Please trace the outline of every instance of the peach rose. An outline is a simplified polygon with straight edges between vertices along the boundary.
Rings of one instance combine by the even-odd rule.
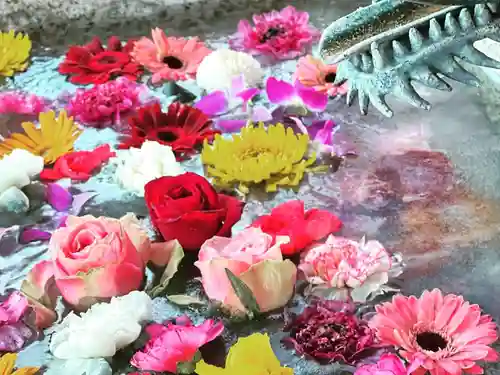
[[[279,238],[273,246],[273,237],[263,232],[258,228],[247,228],[232,238],[214,237],[206,241],[201,248],[195,265],[201,272],[204,289],[208,297],[213,300],[219,301],[224,305],[236,311],[246,311],[244,307],[235,293],[225,271],[226,268],[243,281],[253,293],[262,313],[284,306],[289,300],[293,294],[297,271],[295,265],[289,260],[283,260],[280,248],[281,244],[287,242],[288,237]]]

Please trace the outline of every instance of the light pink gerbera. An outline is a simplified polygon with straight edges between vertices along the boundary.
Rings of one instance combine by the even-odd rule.
[[[495,342],[498,337],[495,323],[489,315],[481,315],[480,307],[464,301],[463,297],[452,294],[444,295],[438,288],[431,291],[424,291],[421,297],[397,295],[392,301],[376,307],[377,313],[369,324],[377,330],[378,337],[382,344],[393,345],[400,349],[400,355],[410,363],[418,362],[423,363],[413,375],[423,375],[427,371],[432,375],[459,375],[464,372],[468,374],[482,374],[483,370],[475,361],[483,361],[493,362],[498,360],[498,353],[488,345]]]
[[[177,81],[191,79],[195,79],[198,67],[203,59],[212,52],[203,42],[199,41],[197,37],[189,39],[178,37],[167,37],[164,31],[158,28],[152,29],[152,40],[145,37],[136,42],[132,55],[135,61],[144,66],[153,73],[152,80],[153,83],[158,83],[162,81]]]
[[[236,50],[245,51],[255,55],[267,55],[279,60],[290,59],[300,56],[306,53],[311,49],[312,43],[319,38],[320,32],[309,23],[309,13],[298,11],[292,6],[288,6],[278,12],[276,11],[253,16],[254,27],[248,20],[240,20],[238,26],[238,30],[232,37],[229,42],[231,47]]]
[[[326,93],[330,96],[345,95],[348,89],[348,83],[345,81],[340,84],[335,84],[337,69],[337,65],[328,65],[310,55],[308,55],[299,59],[295,75],[295,79],[302,83],[304,86],[311,87],[321,92]]]

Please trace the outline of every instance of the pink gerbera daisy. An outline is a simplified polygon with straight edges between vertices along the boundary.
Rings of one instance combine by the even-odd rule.
[[[320,32],[309,23],[309,13],[298,11],[292,6],[288,6],[279,12],[275,11],[253,16],[254,27],[246,20],[241,20],[238,25],[238,31],[233,36],[230,41],[230,45],[233,49],[245,51],[255,55],[267,55],[279,60],[295,58],[308,52],[311,47],[313,42],[319,38]]]
[[[299,59],[296,72],[295,73],[295,79],[297,80],[305,86],[312,87],[316,90],[327,94],[331,96],[343,95],[347,93],[348,85],[346,81],[345,81],[340,84],[335,84],[337,69],[337,65],[328,65],[310,55],[308,55]]]
[[[177,81],[191,79],[195,78],[198,67],[203,59],[212,52],[204,43],[195,38],[187,39],[179,37],[167,37],[164,31],[158,28],[152,29],[152,40],[145,37],[141,38],[135,45],[132,55],[135,61],[144,66],[153,73],[152,82],[156,83],[167,80],[170,81]]]
[[[418,362],[423,363],[413,375],[423,375],[427,371],[432,375],[459,375],[464,372],[470,374],[482,374],[483,370],[475,361],[484,361],[493,362],[498,360],[498,353],[489,346],[497,340],[496,326],[489,315],[481,315],[480,307],[464,301],[463,297],[452,294],[444,295],[438,288],[431,291],[424,291],[421,297],[397,295],[392,301],[376,307],[377,313],[369,324],[377,330],[378,337],[382,344],[393,345],[400,349],[400,355],[410,363]]]

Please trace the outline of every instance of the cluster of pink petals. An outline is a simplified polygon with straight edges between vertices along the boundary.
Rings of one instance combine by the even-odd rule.
[[[305,86],[311,87],[320,92],[325,93],[332,97],[339,95],[345,95],[348,90],[348,85],[347,81],[337,84],[335,83],[337,71],[337,65],[328,65],[322,62],[321,60],[309,55],[299,59],[296,72],[295,73],[295,79]]]
[[[0,113],[11,113],[31,115],[37,115],[47,109],[48,103],[46,99],[36,95],[15,91],[10,92],[5,92],[0,94]]]
[[[364,365],[358,368],[354,374],[355,375],[408,375],[412,374],[419,365],[419,363],[415,362],[410,366],[406,367],[402,360],[397,356],[393,354],[387,353],[381,356],[379,361],[375,364]]]
[[[33,336],[32,330],[23,322],[23,318],[29,310],[28,300],[19,292],[15,291],[8,296],[4,301],[0,303],[0,352],[15,352],[20,350],[24,345],[27,340]]]
[[[382,344],[395,346],[400,349],[400,355],[411,364],[417,361],[422,365],[412,374],[421,375],[428,373],[432,375],[458,375],[464,372],[468,374],[483,374],[483,369],[475,362],[480,361],[494,362],[498,360],[498,353],[489,346],[497,340],[498,336],[495,325],[490,315],[482,315],[480,307],[464,301],[463,297],[452,294],[444,295],[438,288],[431,291],[424,291],[421,297],[396,295],[391,302],[385,303],[376,307],[377,313],[369,324],[377,330],[377,335]]]
[[[230,41],[230,45],[233,49],[245,51],[255,55],[265,55],[279,60],[296,58],[306,53],[311,49],[312,43],[319,38],[320,32],[309,23],[309,13],[298,11],[292,6],[288,6],[280,11],[275,11],[253,16],[253,27],[248,20],[241,20],[238,25],[238,31],[232,37]]]
[[[131,113],[142,104],[142,96],[148,89],[144,86],[133,82],[126,78],[120,78],[102,84],[98,84],[89,89],[77,89],[75,96],[70,101],[67,108],[69,114],[75,117],[75,119],[85,125],[97,127],[103,127],[120,123],[123,116]]]

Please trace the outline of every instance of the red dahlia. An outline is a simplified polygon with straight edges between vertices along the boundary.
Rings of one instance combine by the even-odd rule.
[[[134,81],[144,72],[140,65],[132,61],[130,54],[135,44],[135,40],[130,40],[124,47],[116,36],[111,36],[108,41],[107,48],[104,48],[100,38],[96,37],[89,43],[83,46],[71,46],[68,51],[64,60],[59,66],[58,70],[62,74],[70,76],[69,81],[76,84],[98,84],[107,82],[116,78],[122,76]]]
[[[196,147],[202,144],[205,139],[211,141],[218,131],[212,129],[212,121],[201,111],[193,107],[177,102],[173,102],[168,108],[168,113],[162,112],[160,104],[156,103],[140,108],[137,114],[129,118],[129,128],[125,137],[119,148],[141,147],[142,143],[147,140],[154,141],[170,146],[177,157],[184,156],[194,153]]]

